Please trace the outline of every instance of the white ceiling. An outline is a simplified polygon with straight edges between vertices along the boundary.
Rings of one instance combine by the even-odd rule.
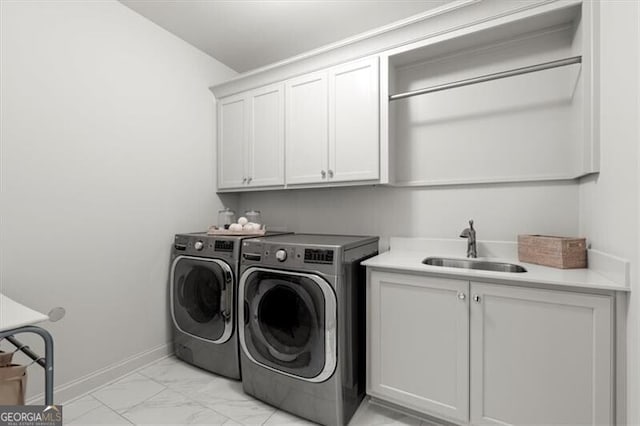
[[[119,0],[125,5],[239,72],[249,71],[408,17],[444,4],[447,0],[230,0]]]

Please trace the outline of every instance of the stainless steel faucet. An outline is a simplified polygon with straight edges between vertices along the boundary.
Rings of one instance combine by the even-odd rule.
[[[476,230],[472,227],[474,222],[471,218],[469,221],[469,227],[464,229],[460,235],[461,238],[468,238],[467,245],[467,258],[477,258]]]

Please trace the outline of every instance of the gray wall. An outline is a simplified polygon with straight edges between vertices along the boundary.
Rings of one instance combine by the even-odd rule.
[[[163,353],[169,340],[166,293],[170,244],[174,233],[199,230],[214,222],[221,202],[215,195],[214,98],[207,88],[231,77],[236,73],[117,2],[2,2],[2,168],[0,289],[10,297],[46,313],[53,305],[67,308],[66,319],[48,326],[56,340],[56,385],[71,384],[71,393],[60,393],[58,399],[80,391]],[[30,395],[42,392],[40,370],[31,367]]]
[[[576,235],[578,231],[578,187],[576,183],[543,183],[537,184],[509,184],[427,188],[359,187],[348,188],[314,189],[245,193],[240,196],[239,210],[257,209],[262,211],[264,222],[270,227],[284,227],[295,232],[320,232],[356,234],[371,234],[381,236],[381,248],[388,248],[388,238],[392,236],[445,238],[457,238],[469,219],[474,218],[479,240],[515,241],[518,233],[540,233],[556,235]]]
[[[594,248],[627,259],[631,262],[631,292],[629,298],[627,329],[629,386],[627,399],[629,410],[628,424],[640,424],[640,325],[640,288],[638,284],[638,276],[640,229],[638,225],[640,176],[638,172],[640,135],[640,4],[636,2],[615,1],[601,3],[602,26],[601,31],[601,173],[595,178],[584,180],[580,186],[580,232],[588,236]]]

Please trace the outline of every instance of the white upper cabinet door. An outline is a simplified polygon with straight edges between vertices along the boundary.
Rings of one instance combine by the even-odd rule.
[[[374,396],[420,412],[443,417],[457,422],[468,423],[469,407],[469,312],[468,281],[383,272],[370,271],[367,309],[367,352],[368,356],[367,393]]]
[[[327,72],[320,72],[289,80],[286,85],[286,178],[287,184],[297,184],[327,182],[328,137],[328,95]]]
[[[247,159],[248,165],[247,187],[284,185],[284,84],[277,84],[262,88],[252,92],[249,97],[250,113],[249,146]]]
[[[242,187],[246,181],[245,161],[247,138],[248,138],[246,121],[247,117],[246,99],[242,96],[233,96],[219,100],[218,105],[218,149],[217,153],[218,175],[218,189]]]
[[[471,424],[518,425],[602,425],[613,424],[613,299],[606,296],[476,283],[471,282]]]
[[[379,179],[379,66],[377,57],[373,57],[332,68],[329,73],[330,113],[329,160],[328,176],[330,181],[348,181]]]

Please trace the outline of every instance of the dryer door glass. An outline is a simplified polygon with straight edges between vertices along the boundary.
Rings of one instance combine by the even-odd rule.
[[[257,302],[257,312],[258,326],[267,344],[271,347],[275,357],[286,359],[302,351],[311,343],[313,335],[318,327],[318,318],[315,305],[309,294],[304,289],[278,284],[267,290]]]
[[[250,274],[244,282],[244,311],[245,321],[243,333],[244,346],[254,360],[268,367],[302,378],[314,378],[324,371],[327,364],[327,346],[328,333],[332,335],[335,331],[334,313],[327,314],[326,289],[331,287],[319,277],[312,278],[285,272],[260,270]],[[319,282],[324,283],[324,290]]]
[[[232,304],[227,302],[228,297],[233,297],[230,291],[232,287],[230,269],[226,263],[210,259],[200,259],[185,256],[177,259],[174,263],[172,281],[172,311],[175,325],[184,332],[205,339],[215,341],[223,337],[232,313],[227,311]]]

